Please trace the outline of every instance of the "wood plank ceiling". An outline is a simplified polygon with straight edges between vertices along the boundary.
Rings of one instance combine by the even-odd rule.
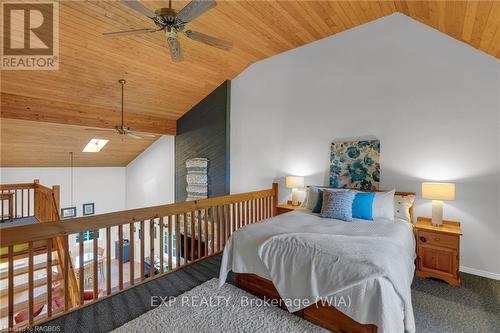
[[[143,151],[155,141],[159,136],[151,138],[135,139],[125,136],[119,136],[113,133],[88,131],[84,127],[71,125],[10,119],[2,118],[0,122],[0,126],[2,145],[8,147],[8,153],[2,150],[2,167],[70,167],[70,156],[69,152],[73,152],[75,166],[91,167],[96,166],[106,167],[111,166],[125,166],[137,156],[137,152]],[[81,152],[91,137],[110,140],[99,153],[87,153]]]
[[[2,118],[20,119],[85,126],[111,127],[119,120],[120,90],[117,80],[121,77],[127,79],[125,98],[126,123],[134,129],[152,132],[174,134],[175,120],[189,110],[225,80],[233,78],[254,62],[354,27],[396,12],[400,12],[487,53],[500,59],[500,1],[220,1],[216,7],[189,24],[189,28],[231,41],[235,46],[229,52],[210,47],[185,38],[181,40],[185,59],[184,63],[172,63],[166,48],[165,36],[161,33],[115,38],[104,38],[101,33],[136,28],[151,27],[149,20],[117,1],[60,1],[60,69],[56,71],[3,71],[1,80]],[[8,128],[19,124],[6,122],[2,126],[6,134],[2,133],[2,157],[13,153],[12,138],[5,137],[15,133]],[[17,154],[19,160],[11,160],[11,165],[21,165],[25,159],[37,164],[36,150],[25,141],[25,150],[36,156]],[[143,1],[144,5],[153,10],[168,5],[168,1]],[[173,7],[180,10],[188,1],[173,1]],[[115,159],[117,166],[126,160]],[[75,145],[73,151],[81,151],[81,147]]]

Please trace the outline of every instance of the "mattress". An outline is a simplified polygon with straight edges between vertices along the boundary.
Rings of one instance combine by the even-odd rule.
[[[271,280],[269,272],[258,255],[258,249],[264,242],[277,235],[296,233],[305,233],[330,234],[350,236],[372,236],[396,243],[401,251],[405,251],[412,260],[410,264],[400,268],[403,274],[407,274],[410,282],[413,278],[415,253],[415,242],[412,225],[403,220],[377,220],[373,221],[359,220],[348,222],[332,219],[321,218],[307,210],[296,210],[266,220],[260,223],[245,226],[233,234],[226,245],[220,273],[221,282],[225,281],[229,271],[255,274],[263,278]],[[405,332],[403,302],[394,295],[395,291],[389,281],[384,282],[366,281],[365,283],[354,286],[337,295],[331,296],[350,300],[348,306],[335,306],[341,311],[360,323],[375,324],[379,327],[379,332],[396,331]]]

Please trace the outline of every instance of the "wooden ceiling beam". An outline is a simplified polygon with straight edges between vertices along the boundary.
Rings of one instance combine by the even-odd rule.
[[[86,105],[74,104],[46,99],[36,98],[1,92],[1,118],[14,119],[61,124],[100,128],[106,128],[111,129],[120,124],[121,119],[119,110],[116,111],[104,108]],[[125,126],[130,127],[131,130],[158,134],[176,135],[176,120],[141,114],[125,112],[124,117]]]

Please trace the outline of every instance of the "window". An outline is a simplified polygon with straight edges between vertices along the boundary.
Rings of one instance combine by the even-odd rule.
[[[94,238],[94,231],[84,231],[83,234],[83,241],[87,241],[95,239]],[[76,242],[79,243],[80,243],[80,235],[78,232],[76,235]],[[97,231],[97,233],[96,237],[99,238],[99,231]]]

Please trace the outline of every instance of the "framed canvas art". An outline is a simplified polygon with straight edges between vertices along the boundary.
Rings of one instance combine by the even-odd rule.
[[[89,215],[93,215],[95,212],[95,208],[94,203],[86,203],[84,204],[83,205],[83,214],[84,216]]]
[[[66,219],[76,217],[77,214],[76,207],[67,207],[61,209],[61,219]]]
[[[364,140],[362,141],[340,142],[334,142],[331,144],[330,163],[330,170],[329,185],[333,187],[342,188],[350,188],[364,190],[378,190],[380,179],[380,144],[379,140]]]

